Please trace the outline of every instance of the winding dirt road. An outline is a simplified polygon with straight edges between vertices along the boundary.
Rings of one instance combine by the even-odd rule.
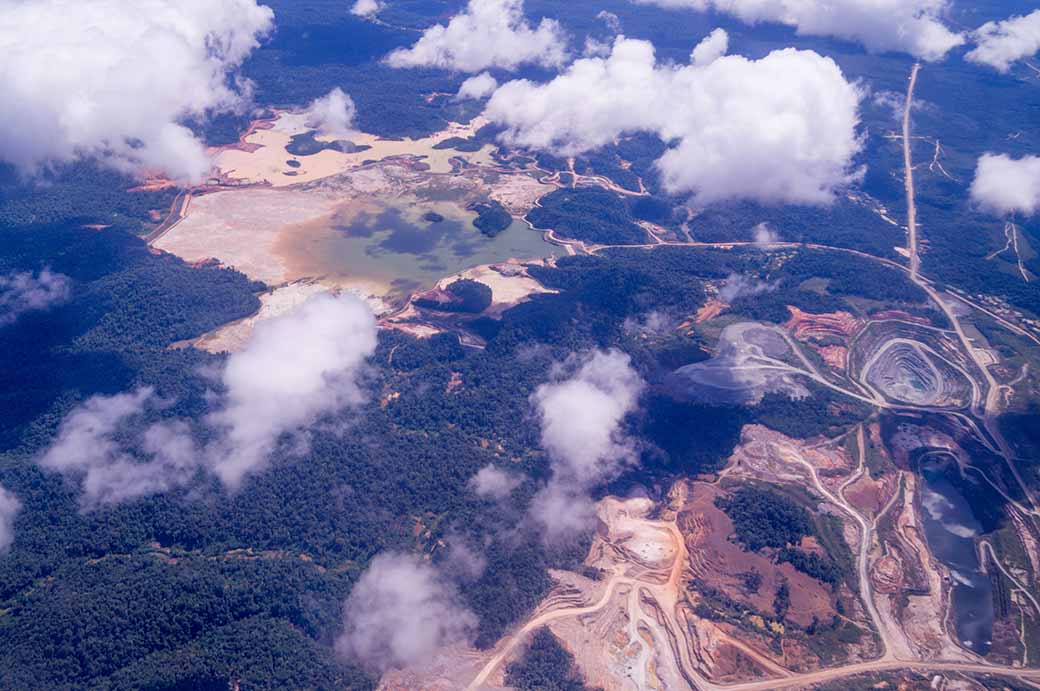
[[[675,662],[693,691],[771,691],[780,689],[801,688],[864,674],[914,670],[924,672],[1001,675],[1034,685],[1040,684],[1040,670],[1015,668],[991,664],[959,661],[923,661],[898,659],[886,639],[885,627],[877,626],[884,650],[883,656],[875,660],[805,673],[795,673],[780,667],[743,644],[738,647],[760,662],[774,677],[760,681],[719,684],[706,679],[696,671],[684,654],[679,653]],[[528,635],[542,626],[563,618],[584,616],[596,613],[607,607],[621,585],[652,590],[659,594],[666,591],[676,593],[688,556],[682,535],[673,521],[667,522],[642,519],[635,522],[669,530],[677,550],[665,584],[622,575],[623,569],[617,569],[608,581],[603,593],[595,603],[584,606],[563,607],[538,614],[519,629],[501,641],[495,652],[466,687],[466,691],[476,691],[498,687],[488,685],[488,680],[525,641]],[[866,567],[868,553],[872,532],[872,524],[849,505],[839,491],[837,496],[824,487],[813,466],[793,452],[784,458],[805,467],[816,490],[856,520],[864,532],[859,553],[861,590],[876,626],[882,619],[873,604],[873,596]],[[674,597],[662,600],[662,614],[672,620],[677,603]],[[865,452],[861,428],[857,442],[861,452]],[[853,474],[854,479],[862,470],[862,466]]]
[[[611,600],[618,585],[632,584],[636,581],[615,574],[608,582],[603,595],[595,604],[583,607],[567,608],[548,611],[536,616],[530,620],[521,628],[499,644],[499,649],[485,665],[471,683],[466,687],[467,691],[475,691],[484,687],[488,678],[502,663],[525,639],[527,634],[555,620],[562,618],[582,616],[600,611]]]
[[[803,467],[808,474],[816,491],[828,501],[843,511],[859,526],[860,537],[857,561],[860,595],[867,609],[880,640],[883,654],[876,662],[884,662],[895,660],[887,626],[876,606],[869,571],[869,555],[873,540],[873,524],[849,503],[840,490],[835,494],[829,491],[820,480],[816,468],[795,451],[782,450],[781,454],[786,461]],[[860,426],[857,441],[860,455],[860,463],[864,463],[865,453],[863,431]],[[858,471],[850,480],[858,476]]]

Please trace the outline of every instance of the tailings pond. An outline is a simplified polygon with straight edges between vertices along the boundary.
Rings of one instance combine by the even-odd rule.
[[[945,475],[949,470],[956,467],[956,460],[945,452],[933,451],[923,457],[919,463],[924,482],[922,488],[922,514],[925,534],[930,548],[936,558],[949,568],[953,579],[952,604],[952,617],[956,634],[963,645],[981,655],[985,655],[990,648],[994,614],[992,586],[989,576],[982,572],[974,539],[981,533],[982,528],[969,503]]]
[[[353,203],[337,210],[330,216],[287,228],[280,234],[274,249],[293,275],[361,279],[384,286],[391,297],[401,297],[416,289],[431,287],[441,278],[473,266],[503,261],[510,258],[533,259],[548,257],[559,249],[544,240],[541,233],[533,230],[523,221],[517,221],[492,239],[484,235],[472,224],[477,215],[454,200],[434,200],[403,197],[384,200],[373,199],[363,204]]]

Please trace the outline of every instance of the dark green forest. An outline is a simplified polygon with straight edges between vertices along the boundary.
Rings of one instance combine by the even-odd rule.
[[[492,290],[485,284],[469,279],[459,279],[448,285],[444,290],[451,299],[442,301],[423,298],[417,298],[412,302],[420,307],[452,312],[479,313],[485,310],[492,302]]]
[[[513,218],[499,202],[492,200],[485,203],[474,204],[470,208],[476,211],[478,215],[472,222],[474,226],[480,230],[483,235],[493,238],[506,229],[512,224]]]
[[[647,232],[634,223],[631,211],[620,196],[610,191],[596,188],[582,188],[570,189],[564,188],[548,194],[539,200],[539,205],[528,213],[527,218],[536,228],[554,229],[559,236],[603,244],[638,244],[648,242]]]
[[[521,691],[588,691],[576,669],[573,656],[565,649],[549,629],[543,628],[535,632],[521,659],[507,666],[505,682]]]

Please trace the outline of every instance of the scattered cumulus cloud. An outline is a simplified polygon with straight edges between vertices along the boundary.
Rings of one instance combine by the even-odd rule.
[[[871,101],[876,106],[883,109],[889,113],[894,121],[901,121],[905,106],[905,95],[890,91],[877,91],[871,93]],[[916,108],[916,104],[912,104],[912,108]]]
[[[836,191],[859,177],[851,162],[863,145],[857,131],[861,91],[846,80],[835,62],[812,51],[777,50],[758,60],[723,54],[707,64],[674,65],[657,63],[654,47],[647,41],[618,37],[609,56],[578,59],[566,71],[545,84],[516,79],[501,86],[489,100],[484,115],[506,128],[501,137],[507,144],[571,156],[609,144],[625,133],[651,132],[674,144],[657,162],[665,187],[672,193],[690,193],[701,206],[725,199],[744,198],[770,203],[821,204],[831,202]],[[713,33],[697,50],[704,59],[718,52],[722,34]]]
[[[799,35],[828,36],[858,42],[871,52],[905,52],[928,61],[940,60],[952,49],[964,43],[964,37],[948,28],[942,20],[949,7],[949,0],[633,0],[639,4],[650,4],[668,8],[714,11],[733,16],[748,24],[763,22],[779,23],[795,28]]]
[[[338,412],[361,403],[364,397],[357,381],[364,362],[374,352],[377,342],[375,318],[368,305],[352,295],[318,294],[289,314],[257,323],[247,348],[228,357],[222,377],[226,392],[224,408],[208,417],[209,422],[226,433],[213,468],[216,473],[231,489],[238,487],[246,476],[262,469],[282,434],[298,432],[324,415]]]
[[[456,97],[457,100],[465,100],[469,99],[478,100],[483,99],[491,95],[498,88],[498,82],[489,72],[483,72],[478,75],[466,79],[461,85]]]
[[[691,54],[691,63],[693,66],[702,67],[710,64],[728,52],[729,40],[728,33],[724,30],[720,28],[716,28],[704,39],[695,47]]]
[[[779,233],[772,228],[768,223],[763,222],[756,225],[753,229],[753,242],[757,245],[767,245],[779,242],[780,238]]]
[[[598,351],[562,366],[551,381],[539,387],[530,397],[541,422],[541,443],[551,458],[552,476],[547,486],[536,495],[531,508],[532,515],[542,527],[549,541],[570,537],[590,526],[594,513],[588,494],[591,489],[614,478],[628,465],[635,462],[636,455],[633,441],[625,436],[621,426],[626,415],[633,411],[644,386],[643,380],[634,369],[628,356],[618,350]]]
[[[480,578],[485,572],[487,565],[487,559],[463,537],[457,534],[448,535],[447,541],[448,549],[447,558],[444,563],[445,569],[459,581],[472,581]]]
[[[612,44],[608,42],[600,41],[590,36],[586,37],[582,53],[583,57],[606,57],[610,55],[612,48]]]
[[[383,8],[383,4],[377,0],[356,0],[351,9],[351,13],[357,16],[368,17],[375,15]]]
[[[622,327],[625,333],[629,335],[659,335],[676,328],[676,321],[665,313],[654,310],[637,318],[633,317],[627,317],[623,323]]]
[[[354,101],[340,87],[335,87],[325,96],[315,99],[304,112],[305,124],[312,129],[317,130],[320,134],[330,136],[349,136],[353,130],[356,108]]]
[[[199,454],[184,422],[156,423],[135,434],[134,429],[148,410],[163,406],[151,387],[142,387],[131,393],[93,397],[70,413],[61,424],[57,439],[39,460],[40,466],[80,481],[83,492],[81,502],[85,508],[90,509],[164,491],[188,482],[198,470]]]
[[[987,153],[979,158],[974,179],[970,189],[971,199],[985,211],[1001,216],[1016,213],[1029,216],[1040,210],[1040,156],[1027,156],[1017,159],[1012,158],[1007,155]]]
[[[544,19],[533,28],[524,16],[522,0],[470,0],[466,10],[452,18],[446,26],[438,24],[426,30],[418,41],[411,48],[394,50],[385,60],[390,66],[398,68],[435,67],[466,72],[478,72],[493,67],[511,70],[523,64],[536,64],[548,67],[558,67],[565,62],[567,37],[556,20]]]
[[[1027,15],[1012,17],[1006,20],[995,22],[988,22],[972,33],[972,39],[977,46],[964,56],[970,61],[988,65],[1005,74],[1014,62],[1035,55],[1040,49],[1040,8]]]
[[[338,653],[377,673],[419,664],[431,659],[441,647],[470,640],[477,624],[477,617],[462,605],[456,588],[434,567],[412,555],[396,553],[385,553],[375,557],[353,588],[344,606],[344,628],[334,644]]]
[[[743,274],[730,274],[719,292],[719,297],[722,301],[730,304],[739,298],[750,297],[775,290],[779,284],[772,282],[768,282]]]
[[[554,479],[534,496],[529,511],[543,532],[544,538],[548,543],[562,542],[591,530],[595,524],[596,518],[595,505],[587,490],[575,484]]]
[[[247,476],[262,471],[283,435],[299,435],[322,417],[362,403],[363,397],[358,381],[364,361],[376,349],[375,317],[362,301],[350,295],[336,297],[326,294],[314,296],[290,314],[259,322],[246,349],[229,357],[220,375],[226,391],[215,397],[216,410],[205,418],[212,440],[203,449],[197,446],[189,420],[165,420],[145,425],[144,421],[172,403],[159,398],[150,386],[111,396],[95,396],[74,409],[61,424],[56,441],[39,457],[40,466],[75,480],[82,486],[82,506],[88,510],[188,485],[202,471],[214,473],[229,489],[237,489]]]
[[[44,269],[37,274],[29,272],[14,272],[0,278],[0,327],[15,322],[25,312],[46,310],[67,301],[71,293],[71,280],[65,275],[53,272],[48,269]]]
[[[10,548],[14,541],[14,523],[16,518],[22,507],[21,503],[15,495],[7,489],[0,487],[0,553],[6,552]]]
[[[518,474],[503,470],[489,464],[480,469],[470,480],[469,485],[473,492],[482,497],[500,500],[510,495],[522,482],[522,478]]]
[[[204,146],[181,121],[189,117],[203,117],[212,112],[240,110],[249,103],[249,84],[236,77],[236,70],[273,26],[273,11],[253,0],[94,0],[85,3],[66,0],[17,0],[0,4],[0,52],[4,57],[0,78],[0,157],[31,174],[52,163],[93,156],[113,167],[134,174],[157,170],[181,181],[199,181],[212,167]]]

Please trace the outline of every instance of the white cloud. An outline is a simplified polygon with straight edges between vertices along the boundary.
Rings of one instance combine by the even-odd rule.
[[[331,136],[349,136],[353,131],[354,120],[356,115],[356,106],[351,97],[339,88],[335,87],[325,96],[314,100],[304,112],[306,126],[317,131],[322,135]]]
[[[334,644],[338,653],[378,673],[419,664],[429,660],[443,646],[468,640],[477,624],[476,616],[461,604],[456,589],[433,567],[411,555],[388,553],[376,556],[353,588],[344,606],[344,629]]]
[[[710,64],[727,53],[729,45],[729,40],[728,33],[720,27],[713,31],[695,47],[691,54],[691,64],[700,67]]]
[[[523,15],[523,0],[470,0],[465,11],[453,17],[447,25],[436,25],[426,30],[418,42],[408,49],[399,49],[391,53],[386,60],[391,67],[406,68],[427,66],[469,72],[477,72],[493,67],[512,70],[523,64],[537,64],[548,67],[556,67],[565,63],[567,38],[556,20],[544,19],[533,29]]]
[[[485,98],[492,94],[498,88],[498,82],[492,75],[487,72],[483,72],[478,75],[466,79],[460,86],[456,99],[461,100],[472,99],[477,100]]]
[[[14,523],[16,518],[22,507],[21,503],[13,493],[0,486],[0,553],[6,552],[10,547],[14,540]]]
[[[627,317],[623,323],[622,328],[627,335],[641,336],[660,335],[676,328],[677,322],[667,314],[656,310],[653,310],[638,317]]]
[[[552,481],[536,494],[530,507],[530,512],[541,528],[547,542],[553,543],[566,540],[586,532],[594,526],[596,518],[595,506],[586,489],[564,482]]]
[[[67,276],[44,269],[36,275],[29,272],[14,272],[5,276],[0,276],[0,327],[12,323],[25,312],[46,310],[68,300],[71,290],[71,281]]]
[[[444,564],[446,571],[454,576],[456,580],[465,581],[472,581],[480,578],[486,570],[488,560],[462,536],[458,534],[452,534],[447,537],[448,555]]]
[[[648,42],[620,37],[609,57],[577,59],[564,73],[544,85],[520,79],[502,85],[491,98],[484,113],[491,121],[506,126],[502,139],[512,145],[573,155],[611,143],[622,134],[642,131],[655,133],[665,140],[678,142],[657,161],[665,188],[674,193],[691,192],[699,205],[730,198],[747,198],[767,202],[819,204],[831,201],[837,189],[857,179],[851,162],[862,146],[856,131],[861,90],[846,81],[836,63],[811,51],[778,50],[757,61],[733,55],[719,57],[707,65],[657,65],[654,47]]]
[[[500,500],[508,496],[521,484],[522,480],[517,474],[502,470],[490,464],[480,469],[471,479],[469,483],[470,488],[479,496]]]
[[[358,380],[365,359],[375,350],[376,322],[366,304],[351,295],[336,297],[324,294],[313,297],[289,314],[258,323],[246,349],[229,357],[221,375],[227,393],[216,398],[217,411],[206,416],[214,439],[202,449],[196,445],[188,420],[167,420],[144,426],[140,419],[149,411],[159,410],[170,403],[157,398],[150,386],[112,396],[95,396],[73,410],[61,424],[56,441],[40,456],[39,466],[79,481],[83,490],[81,501],[86,510],[188,485],[200,471],[212,471],[231,491],[238,488],[247,476],[263,469],[283,434],[299,434],[324,415],[337,413],[364,400]]]
[[[379,12],[383,7],[382,3],[377,0],[356,0],[351,10],[351,13],[357,16],[366,17],[372,16]]]
[[[377,342],[375,318],[365,302],[347,293],[335,298],[328,294],[318,294],[289,314],[257,323],[247,348],[229,357],[222,378],[227,390],[225,408],[209,416],[208,421],[225,432],[223,443],[214,453],[214,471],[229,488],[236,489],[247,475],[262,469],[282,434],[298,432],[321,417],[361,403],[364,397],[357,382],[364,362],[374,351]]]
[[[753,296],[767,292],[771,292],[777,288],[778,283],[765,282],[747,275],[733,273],[728,276],[724,285],[719,292],[719,297],[723,302],[731,303],[740,298]]]
[[[779,233],[772,228],[768,223],[763,222],[756,225],[753,229],[753,242],[757,245],[769,245],[780,241]]]
[[[610,43],[597,40],[591,37],[586,37],[584,46],[582,52],[583,57],[606,57],[610,55],[612,48],[612,44]]]
[[[233,73],[273,25],[273,11],[250,0],[99,0],[9,0],[0,5],[0,54],[4,55],[0,79],[0,157],[30,172],[53,162],[96,156],[118,169],[136,173],[157,169],[178,180],[197,181],[208,173],[211,165],[202,143],[180,122],[183,118],[239,108],[247,101],[248,89],[234,82]]]
[[[572,376],[542,385],[531,395],[541,419],[543,447],[554,457],[554,473],[587,485],[614,474],[621,463],[630,458],[632,449],[628,441],[618,435],[618,428],[624,416],[632,410],[643,387],[643,381],[631,366],[629,357],[617,350],[593,352]]]
[[[618,16],[614,13],[602,9],[596,16],[596,18],[604,22],[609,30],[616,34],[621,32],[622,28],[621,22]]]
[[[1040,9],[1028,15],[1016,16],[997,22],[988,22],[971,34],[976,47],[965,55],[966,60],[989,65],[1001,72],[1008,72],[1012,63],[1031,56],[1040,51]]]
[[[711,10],[736,17],[745,23],[772,22],[794,27],[799,35],[828,36],[859,42],[872,52],[905,52],[930,61],[941,60],[948,51],[964,42],[963,36],[950,30],[942,21],[949,5],[948,0],[633,0],[640,4],[651,4],[663,7],[704,11]]]
[[[547,487],[540,491],[532,505],[532,515],[543,526],[547,539],[565,538],[588,527],[593,513],[587,495],[590,489],[617,476],[624,467],[635,460],[634,444],[620,430],[624,417],[634,409],[644,384],[627,355],[617,350],[592,352],[575,370],[575,362],[567,363],[552,381],[539,387],[531,397],[541,420],[541,440],[552,461],[552,476]],[[564,379],[559,375],[569,369],[574,371]]]
[[[170,422],[153,424],[137,435],[132,432],[133,427],[150,407],[161,405],[151,387],[142,387],[131,393],[92,397],[67,416],[60,426],[58,438],[42,456],[39,463],[42,467],[79,480],[84,491],[80,502],[89,509],[163,491],[187,483],[198,470],[199,454],[183,422]]]
[[[1003,154],[999,155],[988,153],[979,158],[974,179],[972,183],[970,192],[972,200],[988,212],[1001,216],[1013,213],[1020,213],[1029,217],[1040,209],[1040,156],[1025,156],[1017,160]]]

